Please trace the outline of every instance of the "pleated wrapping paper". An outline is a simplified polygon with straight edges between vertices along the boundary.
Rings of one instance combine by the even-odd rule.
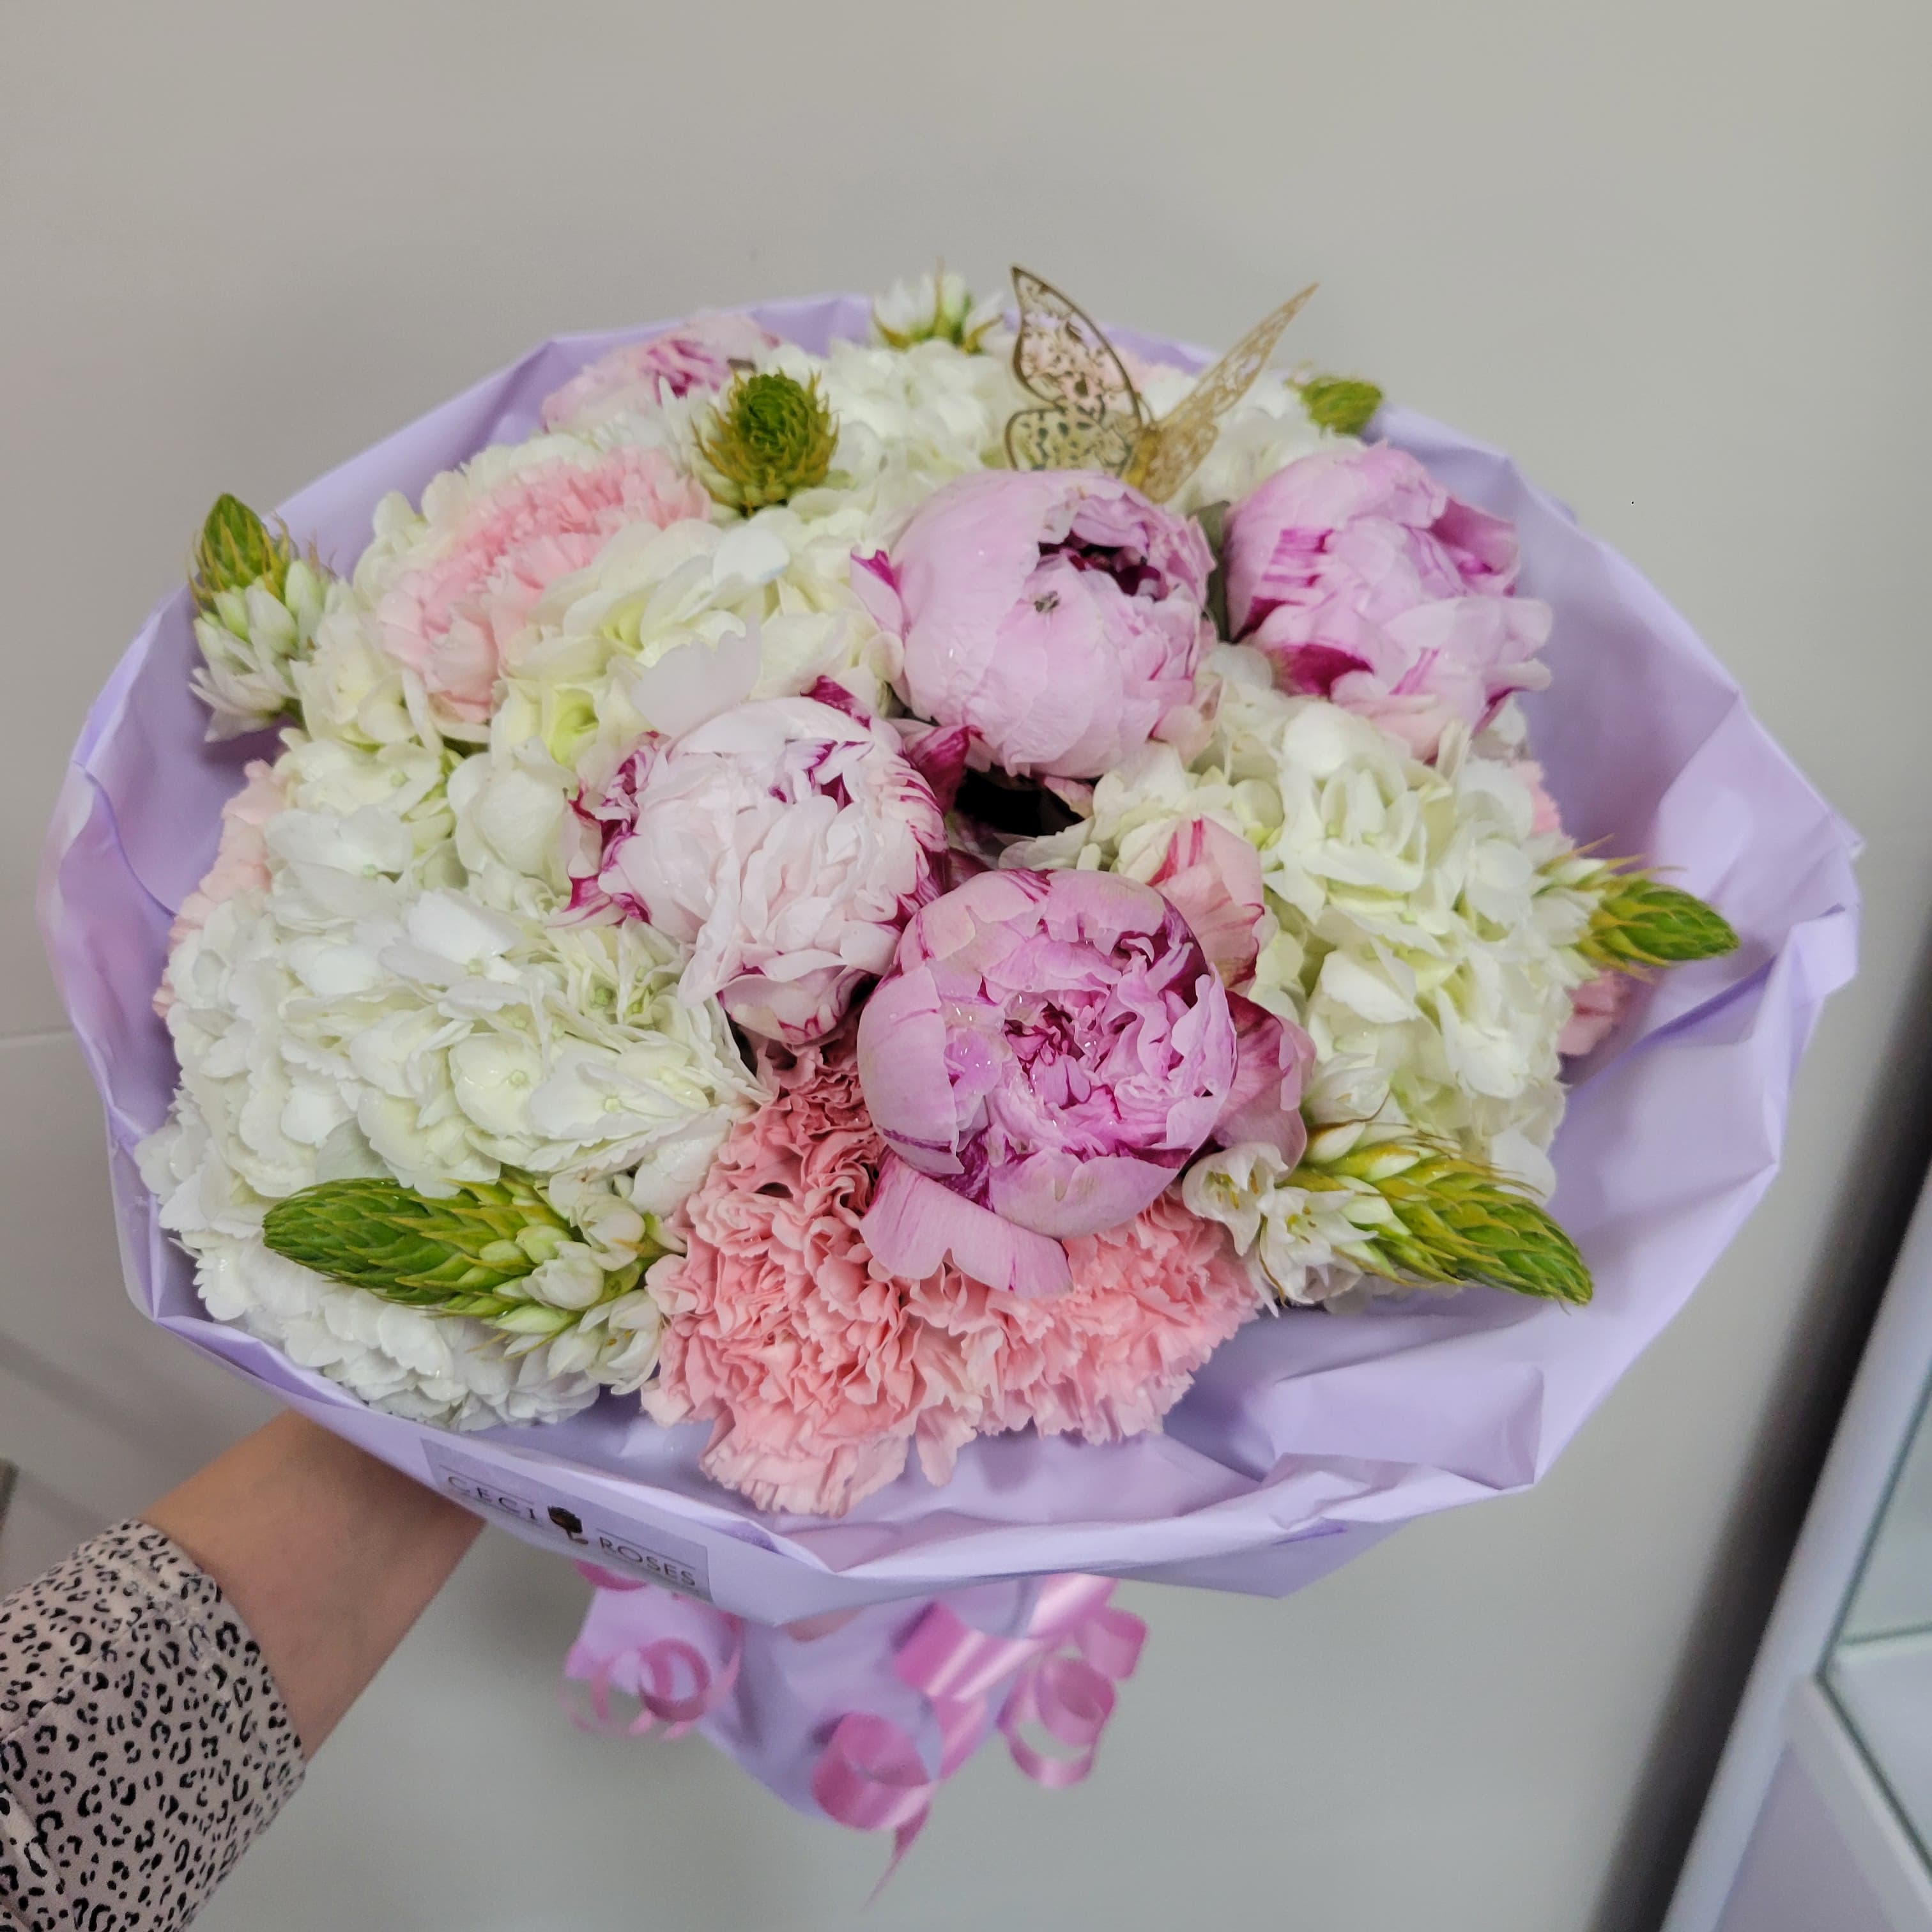
[[[1554,1156],[1561,1186],[1552,1207],[1593,1268],[1596,1298],[1582,1311],[1477,1288],[1450,1298],[1415,1296],[1345,1317],[1302,1310],[1251,1322],[1212,1358],[1160,1432],[1111,1447],[1022,1435],[974,1442],[943,1488],[910,1472],[837,1521],[763,1515],[698,1472],[706,1427],[663,1428],[610,1396],[572,1421],[455,1436],[380,1413],[200,1306],[188,1259],[162,1234],[132,1150],[164,1118],[177,1074],[167,1032],[151,1010],[172,914],[212,859],[220,808],[266,739],[209,745],[188,674],[197,657],[185,589],[154,610],[89,712],[61,794],[42,868],[41,923],[75,1030],[106,1105],[112,1186],[130,1294],[152,1319],[412,1477],[445,1490],[532,1540],[770,1624],[1006,1580],[1076,1570],[1282,1595],[1336,1567],[1411,1516],[1533,1484],[1630,1362],[1674,1314],[1755,1204],[1776,1169],[1796,1068],[1825,998],[1855,969],[1854,837],[1751,716],[1736,686],[1652,586],[1496,452],[1403,409],[1384,409],[1373,430],[1414,454],[1460,496],[1515,521],[1522,548],[1522,590],[1554,606],[1551,688],[1527,700],[1534,749],[1574,836],[1646,860],[1724,910],[1743,942],[1730,957],[1682,968],[1640,992],[1614,1035],[1581,1064]],[[410,494],[487,442],[533,430],[540,400],[584,363],[643,329],[554,339],[312,484],[280,508],[294,536],[345,568],[367,542],[374,505],[392,488]],[[758,321],[811,350],[866,332],[868,304],[850,296],[755,308]],[[1149,356],[1199,362],[1198,352],[1124,329],[1115,338]]]

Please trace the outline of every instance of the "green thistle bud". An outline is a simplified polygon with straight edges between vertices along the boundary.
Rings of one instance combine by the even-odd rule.
[[[836,426],[815,374],[808,386],[778,370],[740,375],[717,403],[697,434],[697,453],[706,470],[706,484],[715,498],[748,513],[779,502],[826,481],[837,441]]]
[[[1622,871],[1604,866],[1582,882],[1580,890],[1600,894],[1579,950],[1594,966],[1641,977],[1648,969],[1726,955],[1740,944],[1736,932],[1718,910],[1684,890],[1662,884],[1640,871]]]
[[[1383,403],[1383,392],[1375,384],[1358,379],[1325,375],[1314,376],[1298,386],[1306,417],[1316,427],[1340,435],[1360,435]]]
[[[224,592],[238,594],[259,584],[278,602],[282,598],[290,565],[296,560],[295,548],[285,530],[272,532],[254,511],[232,494],[219,496],[206,518],[200,539],[190,557],[190,588],[198,610],[205,614],[215,608],[218,598]]]
[[[584,1306],[561,1306],[542,1298],[537,1272],[578,1238],[529,1180],[507,1172],[497,1184],[461,1183],[448,1198],[431,1198],[386,1178],[357,1178],[320,1184],[274,1204],[266,1215],[262,1238],[270,1250],[327,1276],[400,1305],[479,1320],[513,1340],[513,1354],[554,1340],[636,1286],[646,1264],[670,1250],[649,1220],[646,1241],[634,1261],[604,1274],[602,1292],[581,1247],[577,1264],[589,1270]]]
[[[1322,1159],[1322,1136],[1285,1184],[1314,1193],[1346,1192],[1347,1216],[1359,1232],[1346,1252],[1356,1265],[1389,1280],[1445,1285],[1484,1282],[1527,1295],[1580,1305],[1590,1300],[1592,1285],[1587,1267],[1570,1238],[1534,1198],[1491,1169],[1426,1143],[1368,1138],[1354,1132],[1341,1138],[1354,1144]]]

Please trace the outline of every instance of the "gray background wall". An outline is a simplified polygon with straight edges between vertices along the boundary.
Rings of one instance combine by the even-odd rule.
[[[50,1546],[147,1496],[260,1412],[255,1400],[139,1327],[120,1300],[93,1111],[28,917],[39,831],[83,706],[224,488],[265,503],[545,334],[764,294],[878,285],[940,252],[988,286],[1016,256],[1056,276],[1098,310],[1204,340],[1226,339],[1306,278],[1324,283],[1297,346],[1381,380],[1394,395],[1502,444],[1652,574],[1736,670],[1761,716],[1869,840],[1865,974],[1832,1008],[1802,1082],[1786,1174],[1704,1290],[1534,1494],[1422,1524],[1286,1604],[1140,1590],[1154,1638],[1091,1782],[1047,1798],[988,1754],[958,1782],[873,1926],[1270,1924],[1331,1932],[1620,1932],[1654,1922],[1658,1876],[1677,1841],[1924,1143],[1919,1048],[1932,831],[1923,801],[1927,703],[1928,73],[1932,17],[1916,0],[1341,0],[663,8],[601,0],[333,0],[330,5],[0,2],[0,1452],[26,1464],[29,1515]],[[555,1712],[552,1682],[581,1592],[560,1565],[493,1540],[412,1640],[205,1922],[216,1928],[810,1928],[848,1923],[878,1868],[877,1847],[792,1817],[706,1750],[580,1741]]]

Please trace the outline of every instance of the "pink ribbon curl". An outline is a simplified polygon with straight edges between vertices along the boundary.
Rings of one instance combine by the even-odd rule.
[[[893,1668],[901,1680],[927,1698],[938,1728],[940,1749],[937,1772],[929,1768],[916,1742],[892,1721],[869,1712],[850,1712],[834,1726],[812,1772],[813,1796],[829,1817],[854,1829],[892,1831],[895,1850],[879,1886],[889,1880],[924,1826],[938,1790],[996,1724],[1022,1774],[1046,1788],[1066,1789],[1090,1774],[1099,1741],[1116,1707],[1115,1686],[1136,1669],[1147,1632],[1144,1621],[1111,1604],[1112,1580],[1070,1573],[1043,1579],[1025,1631],[1017,1637],[996,1637],[971,1626],[944,1602],[933,1604],[900,1646]],[[1035,1726],[1068,1754],[1040,1748],[1024,1733]],[[1006,1686],[995,1715],[992,1694]]]
[[[677,1739],[726,1700],[736,1683],[742,1657],[742,1624],[739,1618],[716,1611],[710,1612],[724,1640],[724,1655],[716,1670],[694,1646],[680,1638],[663,1637],[598,1662],[585,1683],[589,1716],[566,1702],[566,1712],[575,1728],[590,1733],[641,1737],[662,1721],[666,1739]],[[627,1592],[650,1588],[647,1583],[580,1562],[574,1567],[599,1589]],[[636,1675],[632,1691],[640,1707],[636,1716],[627,1722],[611,1706],[611,1694],[619,1670]],[[689,1686],[685,1695],[675,1695],[681,1680]]]

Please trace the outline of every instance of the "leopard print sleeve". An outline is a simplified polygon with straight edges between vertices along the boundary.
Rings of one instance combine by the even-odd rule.
[[[301,1745],[260,1651],[215,1583],[160,1531],[133,1521],[98,1536],[40,1580],[0,1603],[0,1926],[10,1932],[170,1932],[188,1922],[243,1851],[302,1780]]]

